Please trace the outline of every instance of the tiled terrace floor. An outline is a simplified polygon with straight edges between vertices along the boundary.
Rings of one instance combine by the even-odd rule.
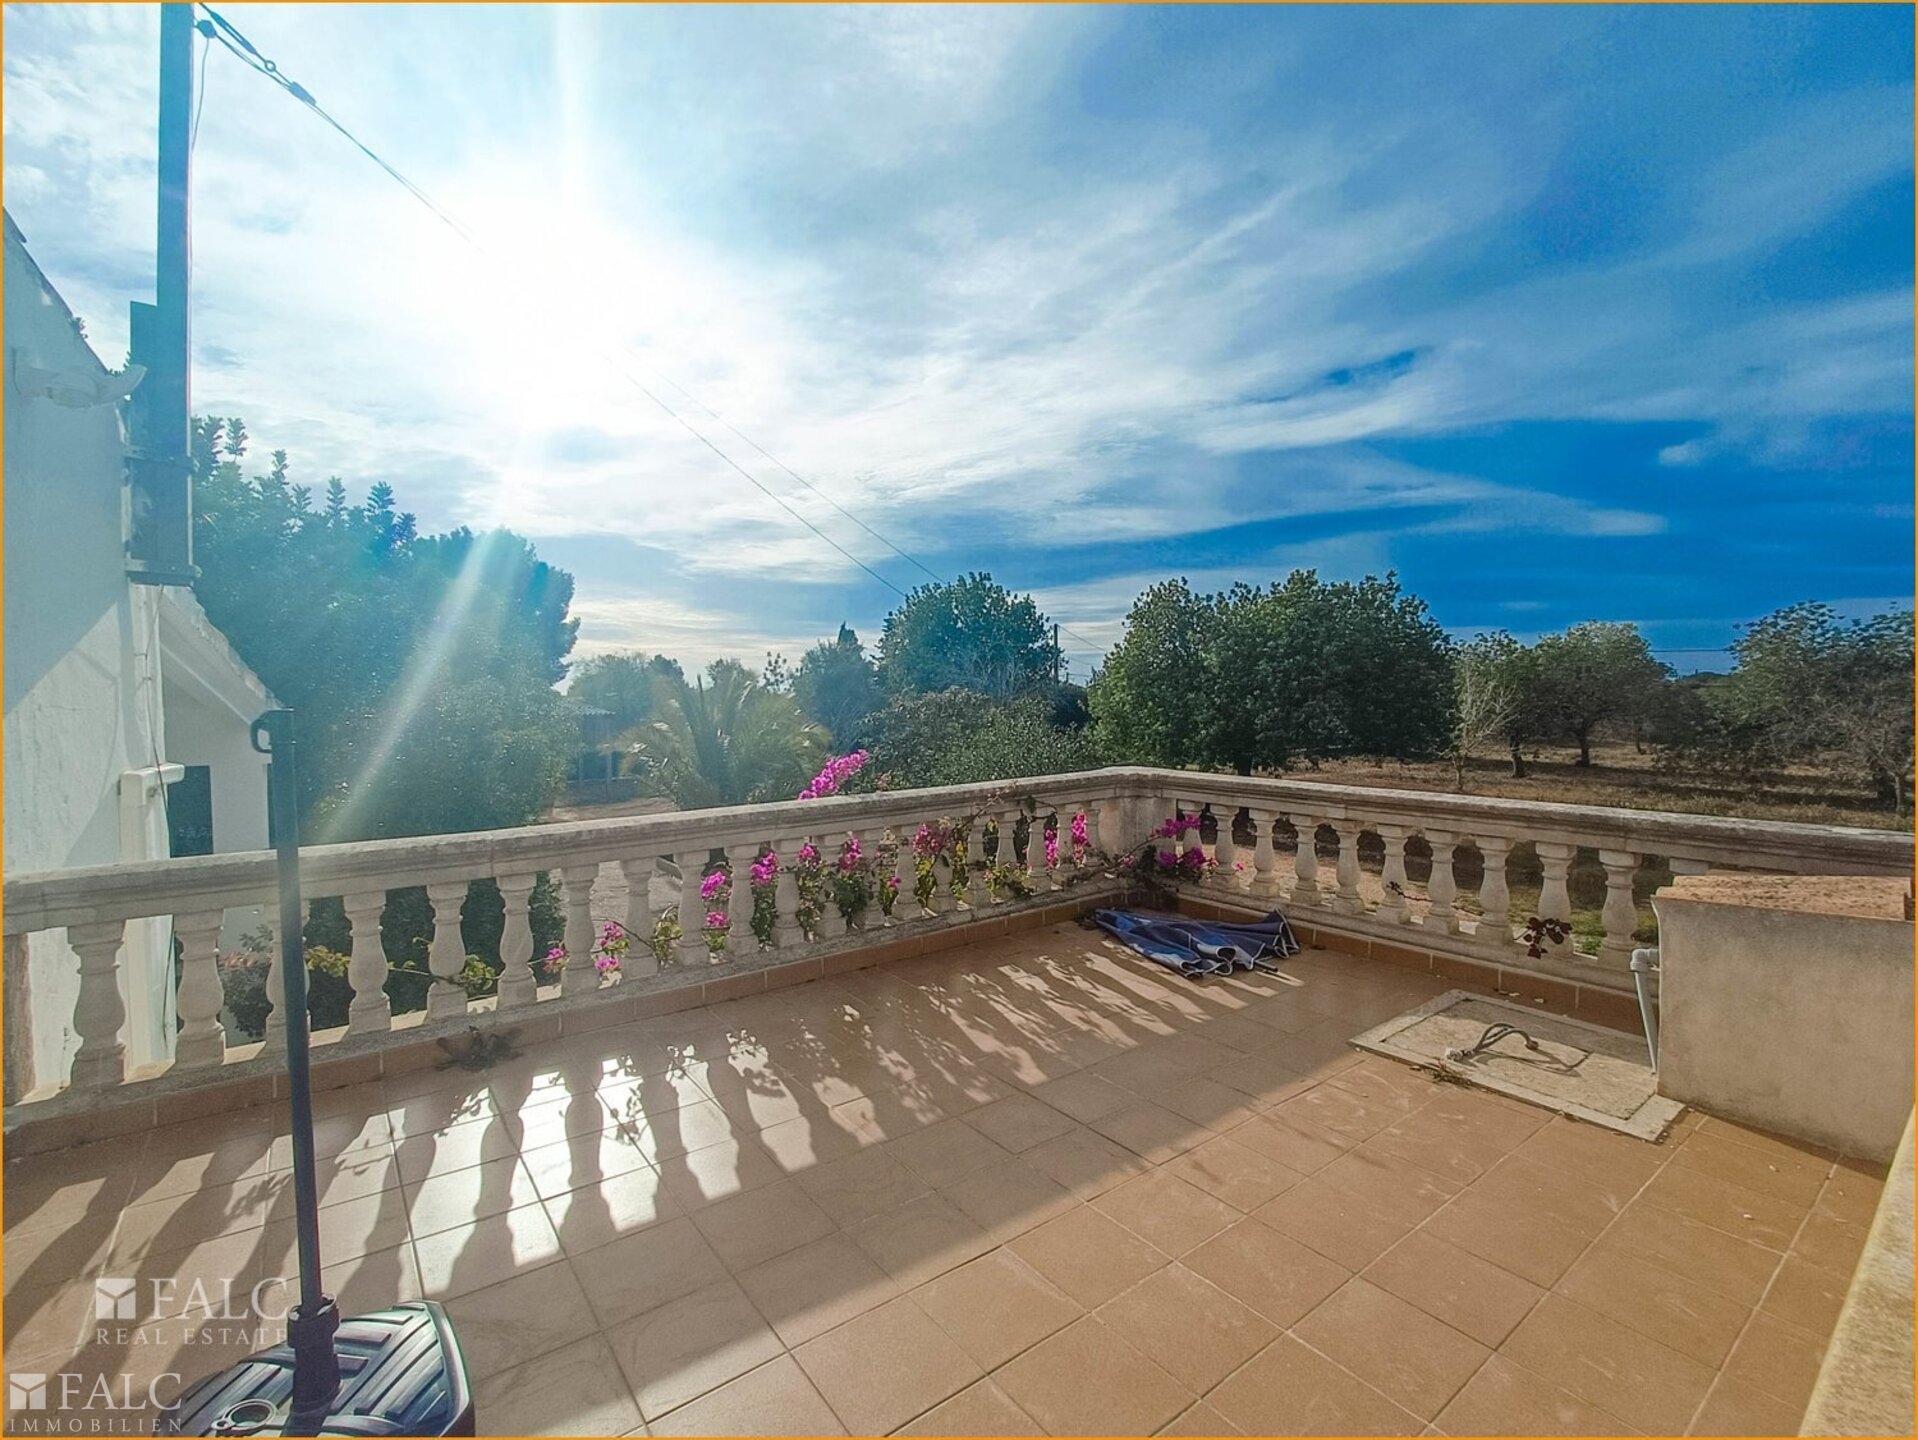
[[[1286,975],[1191,985],[1068,925],[548,1046],[477,1075],[456,1068],[322,1095],[327,1276],[349,1312],[426,1294],[446,1299],[470,1354],[482,1433],[1327,1433],[1794,1433],[1881,1184],[1879,1170],[1696,1116],[1651,1147],[1356,1054],[1346,1039],[1442,988],[1404,969],[1314,951],[1286,964]],[[251,1346],[185,1309],[194,1279],[254,1281],[292,1271],[285,1121],[268,1109],[10,1165],[5,1187],[7,1369],[199,1375]],[[168,1319],[102,1335],[92,1317],[95,1275],[181,1276]]]

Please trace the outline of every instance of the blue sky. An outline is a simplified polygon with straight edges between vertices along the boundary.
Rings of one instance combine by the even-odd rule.
[[[390,480],[426,527],[507,522],[577,575],[583,652],[633,646],[698,659],[797,652],[847,619],[870,639],[896,598],[798,525],[657,411],[603,358],[610,350],[842,545],[901,588],[925,577],[716,425],[677,384],[940,574],[982,567],[1038,600],[1094,648],[1112,642],[1137,591],[1175,573],[1206,589],[1310,566],[1337,578],[1394,568],[1456,634],[1503,626],[1527,637],[1584,618],[1637,620],[1682,670],[1713,663],[1736,623],[1808,597],[1860,612],[1909,602],[1913,586],[1913,18],[1904,7],[613,7],[227,7],[266,54],[485,238],[477,255],[301,108],[215,50],[196,144],[196,408],[245,416],[260,451],[284,445],[302,479]],[[156,6],[7,6],[4,187],[9,210],[109,361],[124,354],[126,302],[150,296]]]

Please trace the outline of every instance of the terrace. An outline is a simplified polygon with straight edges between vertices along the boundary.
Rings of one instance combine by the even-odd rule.
[[[1820,1370],[1847,1356],[1853,1398],[1910,1374],[1909,1307],[1887,1365],[1859,1290],[1900,1240],[1909,1249],[1909,1198],[1884,1200],[1891,1146],[1880,1127],[1854,1145],[1816,1105],[1793,1122],[1796,1138],[1749,1122],[1781,1102],[1760,1083],[1711,1114],[1690,1110],[1660,1143],[1641,1142],[1364,1053],[1352,1037],[1453,988],[1521,996],[1539,1009],[1636,1030],[1630,951],[1643,941],[1643,901],[1675,874],[1753,870],[1811,876],[1910,876],[1909,836],[1137,770],[309,851],[309,894],[343,896],[354,935],[351,977],[366,1001],[384,974],[379,921],[390,890],[422,885],[439,916],[459,912],[469,884],[499,882],[507,964],[497,997],[437,986],[424,1012],[361,1003],[315,1050],[328,1282],[348,1312],[422,1296],[445,1299],[468,1349],[483,1433],[1792,1433],[1813,1417],[1841,1428]],[[228,1044],[214,966],[222,927],[268,901],[270,856],[207,859],[7,879],[7,942],[62,930],[80,959],[69,1076],[37,1076],[8,1113],[5,1262],[9,1370],[193,1378],[257,1347],[293,1268],[289,1148],[272,1029],[264,1043]],[[659,877],[663,857],[693,876],[809,837],[907,835],[922,821],[973,816],[969,857],[940,860],[929,904],[809,928],[782,873],[771,943],[707,952],[697,887]],[[1281,906],[1308,947],[1275,975],[1244,974],[1194,983],[1070,922],[1135,893],[1113,859],[1170,813],[1205,814],[1206,877],[1172,902],[1208,914]],[[1909,923],[1861,920],[1905,947],[1902,1058],[1870,1028],[1884,992],[1828,984],[1877,940],[1821,940],[1820,917],[1767,910],[1767,934],[1811,936],[1831,1025],[1909,1112]],[[126,927],[169,915],[181,946],[179,1055],[172,1064],[127,1074],[116,968]],[[1666,1048],[1707,1077],[1735,1044],[1750,1078],[1772,1062],[1689,1015],[1742,1014],[1737,994],[1790,978],[1681,964],[1674,918],[1666,978]],[[651,974],[591,971],[593,925],[615,907],[643,935],[661,906],[675,907],[691,943]],[[568,959],[557,984],[540,985],[526,916],[537,874],[564,877]],[[104,1325],[96,1317],[96,1276],[141,1282],[135,1321]],[[450,1063],[440,1041],[477,1029],[511,1039],[484,1069]],[[1653,902],[1688,927],[1685,955],[1711,956],[1698,928],[1714,920],[1700,899]],[[1521,944],[1509,920],[1531,914],[1573,922],[1563,943]],[[450,978],[465,958],[458,926],[434,933],[432,968]],[[752,896],[735,887],[731,935],[748,934]],[[1576,901],[1596,859],[1598,926]],[[1846,1112],[1843,1067],[1827,1064],[1826,1099]],[[1086,853],[1063,841],[1085,816]]]

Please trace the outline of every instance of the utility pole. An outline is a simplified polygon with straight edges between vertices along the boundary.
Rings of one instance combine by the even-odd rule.
[[[1052,627],[1052,640],[1055,651],[1055,684],[1062,684],[1064,679],[1063,664],[1063,653],[1060,647],[1060,626],[1056,621]]]
[[[190,216],[194,11],[192,0],[168,0],[160,5],[157,228],[155,304],[133,303],[130,320],[133,360],[146,370],[133,407],[133,452],[129,460],[129,572],[137,583],[189,586],[199,573],[192,563],[192,506],[190,465],[191,281]]]

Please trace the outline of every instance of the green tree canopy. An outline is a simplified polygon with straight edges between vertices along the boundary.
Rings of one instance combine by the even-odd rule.
[[[1026,693],[1054,679],[1061,654],[1051,638],[1049,622],[1029,596],[1014,596],[985,573],[973,573],[956,580],[917,587],[886,620],[879,645],[878,676],[888,694],[931,693],[955,687],[1001,698]]]
[[[1075,772],[1095,767],[1099,761],[1085,731],[1062,728],[1052,723],[1053,702],[1044,695],[1023,696],[1007,701],[955,688],[933,694],[898,696],[872,718],[872,760],[868,768],[892,788],[973,783]]]
[[[1304,569],[1264,589],[1241,584],[1219,594],[1196,597],[1182,581],[1155,586],[1135,603],[1124,637],[1090,688],[1090,703],[1102,747],[1110,758],[1173,765],[1223,765],[1245,774],[1344,754],[1406,759],[1436,753],[1446,745],[1451,677],[1450,642],[1419,600],[1402,592],[1395,576],[1331,584]]]
[[[793,693],[803,711],[826,731],[834,745],[843,751],[852,748],[862,736],[862,723],[882,702],[875,668],[851,627],[842,624],[834,641],[818,643],[803,654],[793,678]]]
[[[766,686],[761,678],[736,660],[720,659],[709,664],[705,675],[689,682],[676,673],[656,676],[652,718],[621,737],[629,753],[629,767],[641,773],[650,792],[670,797],[683,810],[792,799],[826,757],[826,737],[818,727],[807,722],[794,698]]]
[[[387,484],[374,484],[363,504],[349,505],[343,481],[330,478],[317,508],[309,486],[293,483],[285,452],[275,452],[267,475],[244,475],[245,428],[238,420],[200,419],[193,433],[199,601],[244,660],[299,717],[304,826],[313,840],[341,840],[490,828],[532,822],[559,787],[574,730],[552,685],[562,676],[578,623],[568,617],[573,578],[540,561],[529,542],[507,531],[421,536]]]
[[[1572,626],[1562,633],[1542,636],[1533,648],[1537,700],[1554,731],[1567,737],[1579,748],[1578,766],[1591,764],[1591,739],[1599,726],[1607,722],[1644,719],[1656,710],[1661,692],[1673,671],[1654,657],[1645,639],[1634,624],[1591,621]]]
[[[1503,630],[1480,635],[1458,649],[1456,659],[1454,739],[1460,761],[1479,743],[1497,742],[1507,750],[1514,778],[1525,778],[1524,747],[1546,737],[1551,723],[1540,686],[1536,652]]]
[[[684,677],[678,662],[665,656],[634,651],[618,651],[594,655],[575,664],[566,694],[576,702],[609,712],[613,731],[622,733],[650,717],[656,679],[662,675]]]
[[[1702,695],[1717,714],[1734,750],[1768,764],[1828,756],[1842,770],[1864,781],[1902,813],[1910,804],[1913,767],[1914,630],[1912,610],[1888,611],[1864,620],[1842,621],[1828,604],[1808,603],[1784,608],[1748,627],[1732,648],[1738,668]]]

